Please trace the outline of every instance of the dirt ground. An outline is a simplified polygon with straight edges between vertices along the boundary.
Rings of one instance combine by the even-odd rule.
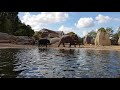
[[[79,48],[78,44],[75,48],[73,44],[71,47],[72,48],[70,48],[68,44],[67,45],[66,43],[64,48],[63,45],[60,45],[60,47],[58,47],[58,44],[51,44],[53,45],[48,45],[48,48],[63,49],[72,49],[82,48],[94,50],[109,50],[120,51],[120,46],[111,46],[113,45],[109,46],[102,46],[88,45],[81,45]],[[35,45],[19,45],[8,43],[0,43],[0,49],[11,48],[19,48],[17,49],[22,48],[35,48],[39,46]]]

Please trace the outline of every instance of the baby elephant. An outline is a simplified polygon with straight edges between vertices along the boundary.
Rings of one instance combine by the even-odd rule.
[[[39,46],[45,45],[47,49],[47,47],[48,43],[50,46],[50,40],[46,39],[39,39],[38,43],[38,47]]]

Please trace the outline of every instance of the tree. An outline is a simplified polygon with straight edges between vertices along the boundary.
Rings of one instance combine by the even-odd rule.
[[[18,17],[18,12],[0,12],[0,32],[8,33],[8,34],[20,36],[33,36],[34,32],[34,30],[32,30],[32,28],[28,25],[24,25],[26,24],[22,23]]]
[[[102,27],[97,30],[100,31],[106,32],[105,28]]]
[[[113,32],[112,28],[107,27],[106,29],[102,27],[97,30],[99,31],[103,31],[108,33],[109,37],[112,37],[113,33]]]
[[[120,35],[120,28],[119,26],[116,34],[118,34],[118,38]]]
[[[113,38],[114,38],[118,40],[119,39],[119,35],[120,34],[117,33],[113,34]]]
[[[17,24],[19,20],[18,16],[18,12],[0,12],[0,32],[6,32],[4,33],[14,34],[14,33],[17,29]]]
[[[75,33],[74,32],[71,32],[67,33],[67,35],[75,35]]]
[[[32,28],[28,25],[23,24],[25,23],[19,23],[18,28],[19,28],[15,33],[16,36],[29,36],[30,37],[34,35],[34,30],[32,30]]]
[[[108,32],[109,37],[112,37],[113,33],[113,32],[112,28],[107,27],[106,30],[107,34]]]
[[[95,38],[97,34],[93,29],[92,31],[90,31],[87,35],[93,38]]]
[[[118,27],[118,29],[116,33],[115,34],[114,33],[112,37],[117,40],[119,39],[120,33],[120,27]]]

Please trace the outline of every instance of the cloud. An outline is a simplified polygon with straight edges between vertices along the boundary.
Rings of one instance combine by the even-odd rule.
[[[62,25],[58,30],[61,31],[63,31],[65,34],[70,32],[74,32],[73,28],[66,27]]]
[[[34,29],[36,30],[36,27],[38,31],[39,27],[42,27],[47,25],[48,24],[57,23],[65,21],[69,16],[68,13],[64,12],[41,12],[40,14],[34,15],[33,15],[28,12],[24,13],[24,15],[21,19],[21,21],[28,25],[29,25]]]
[[[80,18],[77,23],[77,25],[75,22],[75,26],[78,28],[82,28],[80,27],[86,28],[94,26],[94,22],[93,18],[89,17],[91,18],[87,17],[89,18]]]
[[[98,17],[97,15],[95,19],[99,22],[97,23],[105,23],[111,20],[112,20],[112,18],[108,16],[106,16],[99,14]]]
[[[98,23],[105,23],[109,21],[120,21],[120,18],[114,18],[107,16],[106,16],[99,14],[99,15],[95,17],[97,18],[95,18]]]
[[[114,21],[120,21],[120,18],[113,18]]]
[[[37,24],[39,25],[32,26],[32,30],[33,29],[36,31],[38,31],[46,27],[46,25],[44,24]]]

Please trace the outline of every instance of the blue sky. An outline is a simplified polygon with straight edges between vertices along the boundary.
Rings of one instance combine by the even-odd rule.
[[[82,37],[92,30],[96,30],[95,31],[99,28],[102,27],[106,28],[107,27],[112,27],[113,31],[114,29],[114,34],[117,30],[117,29],[120,25],[120,12],[19,12],[19,16],[20,20],[26,24],[31,26],[35,31],[38,31],[42,29],[43,28],[51,29],[52,30],[57,31],[61,30],[59,31],[65,31],[63,32],[67,33],[71,31],[75,32],[77,34],[81,37]]]

